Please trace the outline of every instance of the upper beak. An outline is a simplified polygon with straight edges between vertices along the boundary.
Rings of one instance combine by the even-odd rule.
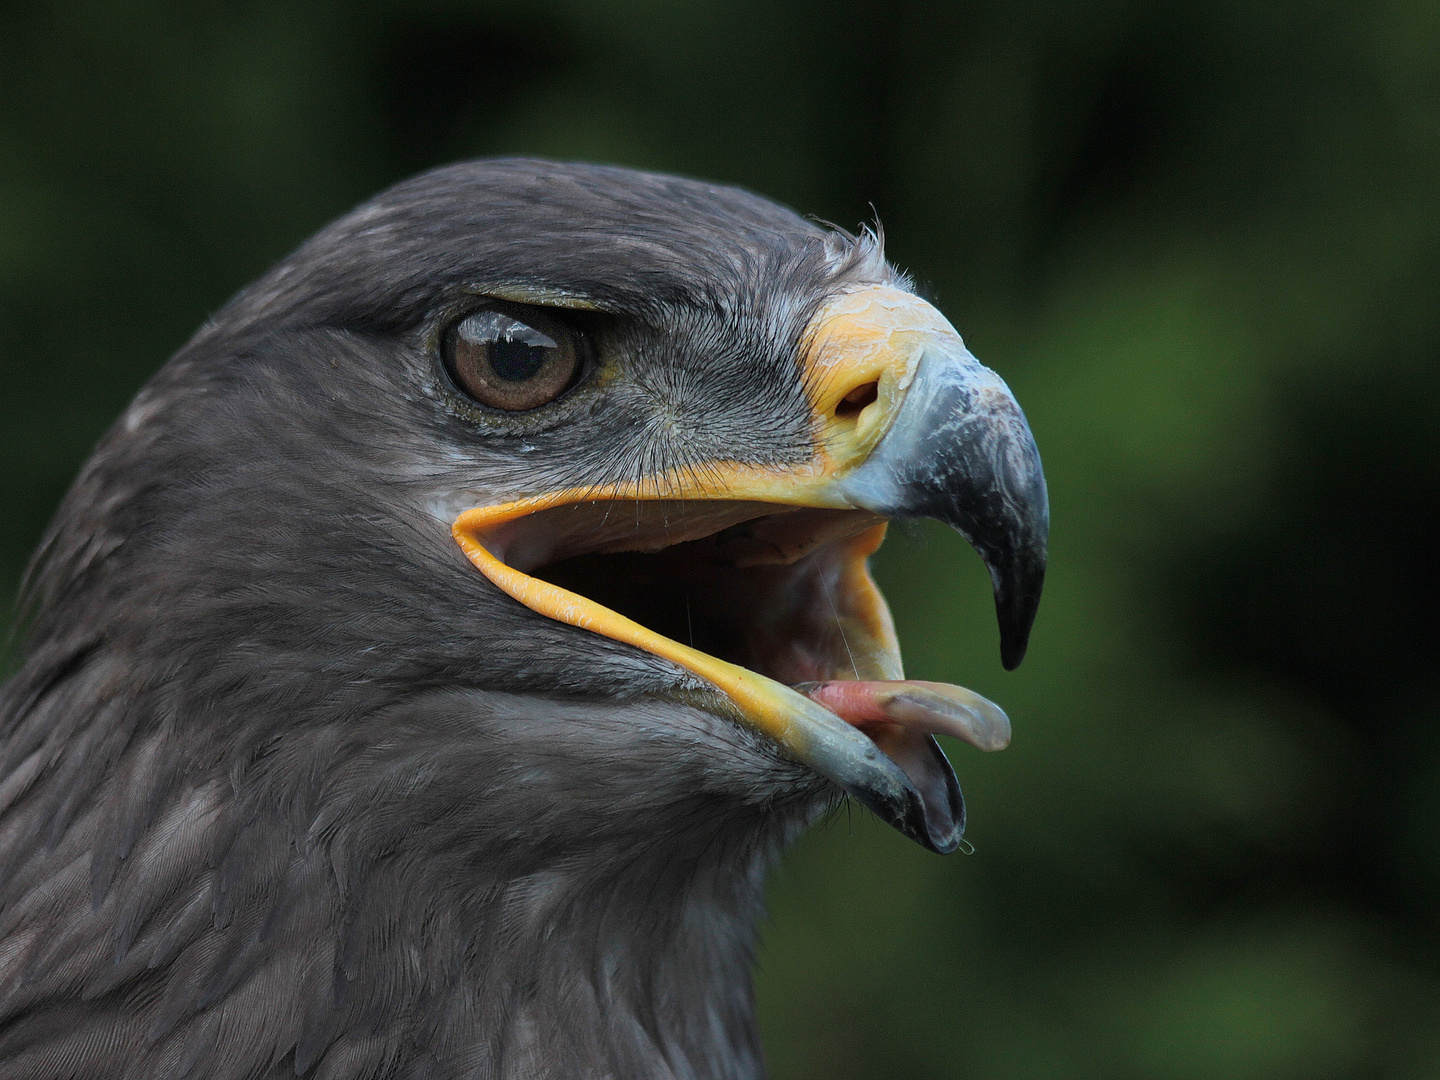
[[[935,518],[957,529],[981,555],[990,573],[1000,631],[1002,666],[1011,671],[1023,660],[1040,599],[1047,562],[1048,498],[1039,453],[1021,409],[1001,378],[976,360],[957,339],[951,347],[927,349],[919,359],[915,376],[886,436],[862,464],[839,483],[850,502],[888,518]]]
[[[543,493],[517,502],[467,511],[454,522],[453,534],[473,563],[500,588],[538,612],[669,658],[719,688],[729,709],[905,833],[932,850],[947,852],[959,846],[966,819],[959,785],[930,732],[950,732],[989,750],[1008,742],[1008,722],[998,708],[962,688],[900,681],[900,658],[886,606],[864,566],[883,536],[883,526],[836,540],[827,572],[841,598],[835,614],[850,653],[854,678],[883,681],[791,686],[675,641],[574,592],[529,575],[506,561],[506,527],[540,511],[596,499],[711,500],[868,511],[883,518],[934,517],[960,530],[990,568],[1000,626],[1002,661],[1010,669],[1021,661],[1036,612],[1045,570],[1049,510],[1038,452],[1020,408],[999,376],[975,361],[944,317],[926,302],[892,287],[875,286],[840,295],[818,313],[804,339],[802,360],[817,433],[814,460],[800,469],[774,470],[723,462],[719,468],[611,488]],[[880,718],[880,735],[861,732],[861,722]],[[586,550],[636,550],[613,546]]]

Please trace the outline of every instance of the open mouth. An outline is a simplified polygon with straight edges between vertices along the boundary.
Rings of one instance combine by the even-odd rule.
[[[820,708],[861,734],[902,772],[920,801],[929,845],[947,851],[958,843],[964,827],[964,804],[953,771],[932,736],[949,734],[987,751],[1002,748],[1009,741],[1009,721],[997,706],[960,686],[903,680],[900,654],[887,605],[868,571],[867,560],[884,538],[886,519],[869,511],[804,507],[752,501],[594,500],[533,509],[519,504],[470,511],[456,522],[455,535],[474,564],[504,591],[541,614],[639,647],[685,667],[723,692],[745,721],[764,730],[803,760],[811,757],[795,738],[793,711],[797,698]]]

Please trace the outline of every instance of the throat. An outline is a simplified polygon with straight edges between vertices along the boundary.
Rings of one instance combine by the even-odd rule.
[[[761,880],[763,858],[751,851],[749,863],[722,869],[721,861],[686,868],[658,852],[643,856],[614,879],[597,883],[554,871],[512,882],[492,914],[508,940],[526,943],[513,953],[501,1000],[506,1000],[498,1039],[485,1040],[503,1051],[495,1073],[509,1077],[682,1077],[752,1080],[765,1074],[755,1018],[752,973],[755,940],[762,911]],[[487,997],[501,988],[492,984],[480,990]]]
[[[789,842],[831,801],[827,790],[797,783],[789,768],[750,746],[746,732],[697,710],[665,706],[663,727],[644,703],[599,707],[551,701],[542,713],[532,701],[512,715],[497,695],[476,757],[467,761],[456,738],[437,731],[427,788],[393,793],[395,801],[347,815],[351,820],[396,823],[392,834],[368,836],[342,943],[350,992],[369,996],[361,1014],[412,1015],[423,1001],[425,1014],[454,1017],[445,1031],[395,1030],[397,1045],[432,1039],[437,1061],[489,1060],[476,1074],[518,1078],[624,1077],[747,1080],[764,1075],[753,1002],[752,970],[766,874]],[[695,753],[697,743],[722,738],[735,740],[715,755]],[[456,722],[473,725],[478,696],[470,696]],[[385,988],[406,985],[409,1002],[402,1009]]]

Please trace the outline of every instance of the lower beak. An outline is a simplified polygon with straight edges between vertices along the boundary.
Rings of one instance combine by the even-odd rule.
[[[986,561],[994,587],[1004,665],[1011,669],[1021,661],[1039,600],[1045,566],[1048,511],[1038,452],[1019,407],[999,376],[975,361],[940,314],[908,294],[878,289],[865,302],[851,301],[814,336],[825,357],[811,391],[824,433],[814,466],[786,474],[721,463],[698,481],[692,475],[624,490],[553,493],[501,506],[469,510],[454,523],[453,534],[474,565],[502,590],[539,613],[668,658],[718,690],[712,705],[766,734],[784,749],[921,845],[943,854],[959,847],[965,826],[965,806],[954,773],[932,735],[952,734],[984,749],[999,749],[1009,740],[1009,722],[995,705],[960,687],[904,681],[888,611],[865,566],[884,535],[877,518],[937,517],[961,531]],[[814,579],[832,610],[849,658],[849,673],[784,681],[685,645],[572,590],[531,576],[507,556],[507,527],[587,499],[654,499],[659,489],[671,500],[749,507],[752,519],[798,507],[824,508],[859,517],[858,530],[788,553],[782,544],[761,544],[764,560],[794,567],[794,583],[776,597],[790,598]],[[586,552],[635,551],[636,546],[591,537]],[[855,398],[872,402],[855,415],[838,404]],[[735,529],[722,529],[705,540],[720,546]],[[546,521],[541,532],[558,536],[565,528]]]

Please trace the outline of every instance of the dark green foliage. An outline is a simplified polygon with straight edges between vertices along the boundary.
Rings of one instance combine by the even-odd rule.
[[[0,564],[7,594],[69,478],[138,385],[227,297],[331,217],[393,180],[441,161],[505,151],[605,160],[741,183],[848,227],[878,212],[892,258],[911,270],[1024,403],[1047,463],[1054,518],[1050,582],[1026,666],[1012,676],[999,670],[984,572],[959,539],[926,529],[894,537],[879,561],[914,676],[968,683],[1011,709],[1017,743],[995,758],[951,746],[970,804],[975,857],[938,860],[855,812],[805,841],[778,881],[759,981],[774,1073],[786,1078],[1305,1080],[1431,1076],[1440,1057],[1440,728],[1436,725],[1440,302],[1440,10],[1434,3],[1069,2],[926,3],[790,0],[718,3],[73,3],[9,5],[0,20]]]

